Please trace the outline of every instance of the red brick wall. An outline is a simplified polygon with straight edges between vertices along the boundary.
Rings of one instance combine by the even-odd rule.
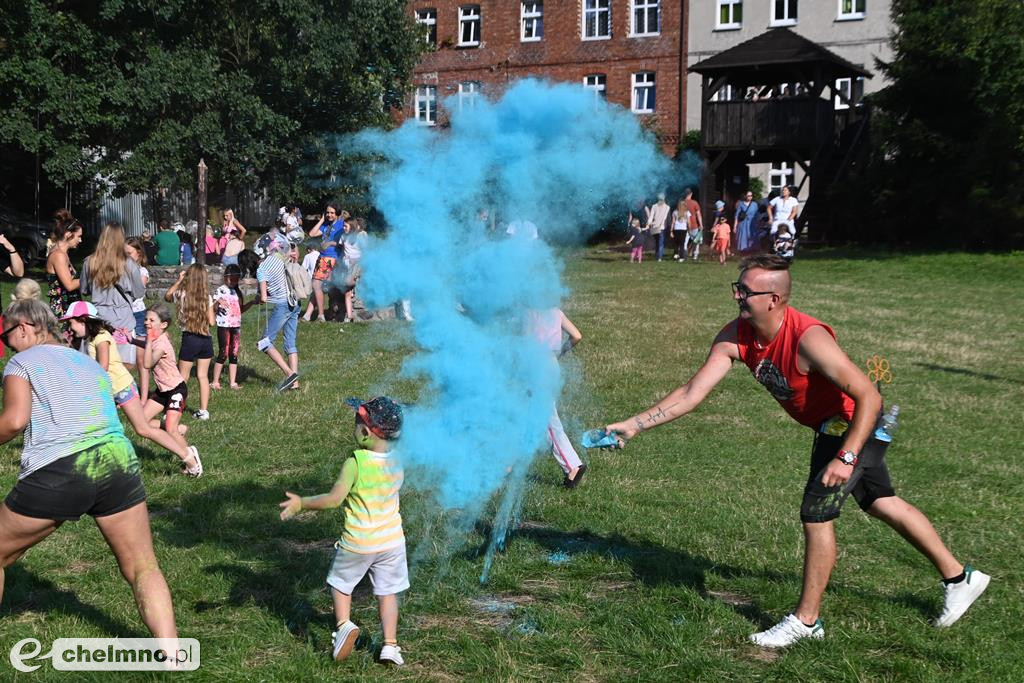
[[[544,4],[544,38],[538,42],[520,42],[520,2],[513,0],[480,0],[481,26],[479,47],[458,47],[458,6],[470,3],[454,0],[416,0],[410,4],[410,12],[425,8],[437,9],[437,45],[435,51],[423,55],[413,74],[414,85],[434,85],[438,87],[438,124],[444,125],[445,113],[440,101],[456,93],[460,81],[481,81],[485,95],[494,96],[511,80],[531,76],[582,84],[584,76],[597,73],[606,74],[606,94],[609,101],[630,108],[632,94],[631,74],[642,71],[655,71],[657,88],[655,114],[636,114],[657,133],[665,154],[674,154],[685,119],[685,98],[681,102],[680,88],[685,86],[685,75],[680,75],[680,54],[685,55],[682,0],[662,0],[660,36],[629,38],[632,0],[612,0],[612,38],[604,40],[582,40],[582,0],[547,0]],[[411,94],[404,115],[414,117]]]

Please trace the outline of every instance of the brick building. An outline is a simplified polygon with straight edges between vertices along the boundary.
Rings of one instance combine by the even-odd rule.
[[[423,55],[414,72],[414,92],[403,115],[426,125],[444,125],[446,118],[444,99],[453,97],[448,106],[473,107],[476,97],[498,95],[506,84],[518,78],[535,77],[579,84],[611,102],[630,108],[656,134],[664,152],[673,156],[686,124],[685,72],[686,60],[686,18],[681,0],[548,0],[544,1],[482,0],[473,3],[457,0],[416,0],[409,5],[433,50]]]

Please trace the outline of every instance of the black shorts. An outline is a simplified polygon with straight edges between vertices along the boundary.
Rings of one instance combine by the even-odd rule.
[[[63,521],[78,520],[84,513],[98,518],[126,510],[146,500],[146,494],[140,474],[140,466],[130,441],[123,437],[116,437],[75,454],[58,459],[18,481],[5,500],[7,507],[16,513],[30,517]]]
[[[834,459],[843,443],[843,437],[817,433],[812,450],[809,478],[805,487],[800,515],[803,522],[825,522],[839,517],[842,504],[845,499],[842,492],[845,485],[826,487],[821,483],[822,470]],[[884,457],[888,444],[871,437],[859,455],[859,467],[863,464],[863,473],[851,492],[861,509],[867,511],[876,500],[895,495]]]
[[[168,391],[162,391],[158,390],[151,394],[150,399],[155,401],[163,406],[165,411],[171,411],[184,412],[188,393],[188,388],[186,383],[183,382]]]
[[[179,360],[190,362],[200,359],[212,359],[214,355],[212,337],[209,335],[202,335],[193,333],[186,331],[182,331],[181,342],[178,356]]]

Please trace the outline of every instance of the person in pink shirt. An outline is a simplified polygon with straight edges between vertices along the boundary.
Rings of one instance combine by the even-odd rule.
[[[720,264],[725,265],[726,260],[729,250],[731,238],[731,227],[727,222],[725,216],[720,216],[712,231],[713,245],[713,249],[718,255]]]

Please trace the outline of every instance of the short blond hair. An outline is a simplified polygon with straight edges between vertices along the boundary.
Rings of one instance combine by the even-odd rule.
[[[32,299],[37,300],[41,300],[41,288],[38,282],[30,278],[22,278],[15,286],[11,297],[11,301],[28,300]]]

